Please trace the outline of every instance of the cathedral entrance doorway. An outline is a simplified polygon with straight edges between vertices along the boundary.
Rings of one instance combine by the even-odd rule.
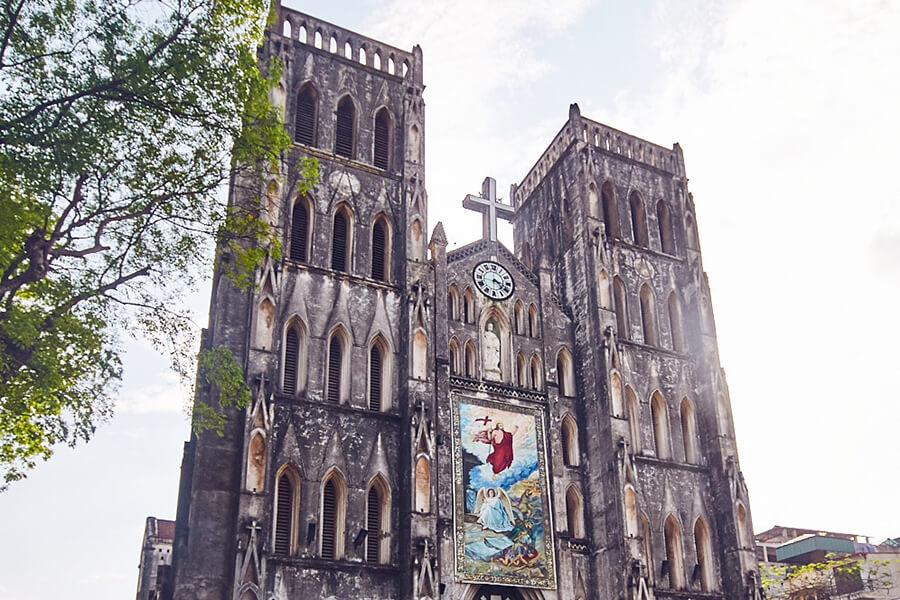
[[[543,600],[544,597],[538,589],[521,589],[512,587],[489,585],[482,585],[480,586],[472,585],[467,594],[464,595],[464,600]]]

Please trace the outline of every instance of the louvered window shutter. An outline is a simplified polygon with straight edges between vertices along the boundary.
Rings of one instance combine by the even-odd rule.
[[[372,251],[372,278],[381,281],[387,280],[386,273],[386,263],[385,259],[386,249],[386,233],[384,224],[380,220],[375,223],[373,232],[371,253]]]
[[[337,493],[334,482],[330,480],[326,483],[323,494],[322,523],[322,558],[331,559],[335,559],[336,543],[337,509]]]
[[[294,139],[295,143],[303,144],[313,146],[314,142],[316,107],[315,99],[310,89],[305,89],[298,97],[295,125]]]
[[[337,336],[333,336],[331,340],[329,346],[328,379],[328,390],[327,395],[329,402],[339,403],[341,398],[342,360],[342,350],[341,343]]]
[[[292,524],[292,514],[293,486],[291,481],[288,476],[282,475],[279,479],[277,489],[277,506],[275,536],[275,553],[288,554],[290,551],[290,543]]]
[[[347,255],[348,223],[347,217],[343,210],[336,212],[334,219],[332,246],[332,269],[339,271],[347,271]]]
[[[377,345],[373,345],[370,352],[369,395],[369,408],[374,411],[380,411],[382,406],[382,354],[380,349]]]
[[[298,201],[294,206],[292,214],[291,235],[290,258],[297,261],[304,262],[308,261],[307,252],[307,248],[309,217],[306,205],[303,201]]]
[[[367,501],[367,523],[366,558],[367,562],[378,563],[380,558],[381,516],[381,502],[380,495],[374,484],[368,492]]]
[[[354,136],[354,109],[351,101],[346,97],[339,105],[337,111],[336,127],[335,152],[337,155],[352,159],[353,158]]]
[[[569,432],[567,427],[563,427],[561,432],[561,436],[562,456],[564,465],[569,466],[571,465],[570,457],[569,440]]]
[[[377,168],[384,169],[388,169],[390,160],[390,142],[389,138],[390,134],[390,124],[389,117],[386,110],[382,109],[376,116],[375,120],[374,157],[374,164]]]
[[[285,346],[284,371],[283,392],[292,396],[297,390],[297,376],[299,357],[299,336],[295,328],[291,327],[287,333]]]

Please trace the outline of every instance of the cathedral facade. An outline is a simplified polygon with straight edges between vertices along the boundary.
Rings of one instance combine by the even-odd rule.
[[[719,361],[711,306],[681,149],[658,146],[583,117],[573,104],[559,132],[520,183],[511,187],[510,204],[499,202],[492,178],[463,205],[483,213],[483,238],[449,252],[441,223],[429,230],[424,164],[423,58],[419,47],[403,51],[281,6],[260,53],[284,61],[284,78],[272,98],[282,107],[294,144],[285,166],[253,194],[234,185],[230,201],[241,205],[253,195],[267,199],[260,208],[283,236],[283,256],[266,260],[251,291],[237,289],[217,266],[204,347],[227,346],[243,365],[253,400],[246,409],[230,409],[223,436],[206,431],[185,444],[173,551],[174,597],[204,599],[603,600],[668,598],[753,599],[759,595],[747,490],[740,472],[726,384]],[[300,194],[301,175],[293,165],[304,155],[319,160],[319,184]],[[513,222],[514,250],[496,240],[497,218]],[[213,390],[200,385],[197,397],[214,403]]]

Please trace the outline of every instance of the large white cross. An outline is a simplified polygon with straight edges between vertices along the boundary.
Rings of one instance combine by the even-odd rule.
[[[483,237],[497,242],[497,219],[501,218],[510,222],[515,214],[515,208],[499,201],[496,196],[496,181],[490,177],[486,177],[482,185],[482,196],[467,195],[462,203],[464,208],[480,212],[483,216]]]

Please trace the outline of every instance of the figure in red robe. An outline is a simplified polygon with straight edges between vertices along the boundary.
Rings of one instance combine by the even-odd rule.
[[[512,433],[505,431],[502,423],[497,423],[493,430],[485,430],[482,436],[478,436],[479,440],[492,446],[492,452],[486,457],[486,463],[491,464],[493,472],[493,478],[510,466],[513,460],[513,445],[512,447],[513,436],[518,429],[518,425],[514,428]]]

